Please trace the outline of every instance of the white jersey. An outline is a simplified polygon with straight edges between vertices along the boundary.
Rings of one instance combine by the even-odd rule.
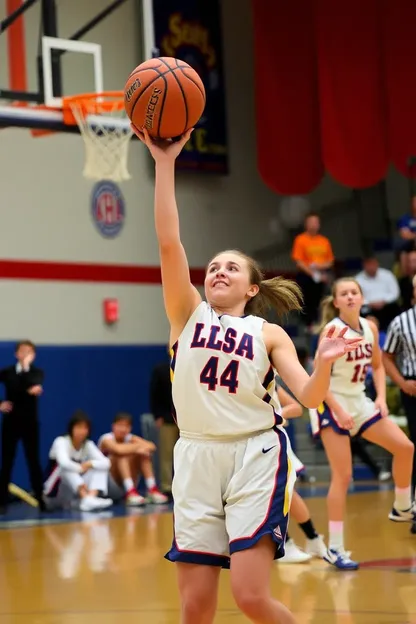
[[[113,432],[108,432],[108,433],[101,435],[98,441],[98,447],[104,455],[107,455],[107,453],[102,447],[102,445],[105,440],[109,440],[116,441],[115,437]],[[132,438],[132,434],[130,433],[125,436],[121,443],[127,443],[131,442]]]
[[[226,314],[218,316],[208,303],[202,301],[188,321],[172,351],[172,391],[178,426],[182,435],[201,439],[236,438],[271,429],[275,425],[281,425],[280,406],[274,391],[275,372],[268,357],[262,334],[264,319],[255,316],[235,317]]]
[[[371,366],[372,360],[374,341],[374,335],[367,320],[360,317],[361,333],[349,328],[344,337],[353,338],[362,337],[362,341],[355,350],[348,353],[333,363],[330,384],[330,391],[335,393],[344,395],[355,396],[365,392],[365,381],[369,367]],[[325,329],[334,325],[338,328],[343,328],[347,326],[341,319],[337,318],[327,324]]]

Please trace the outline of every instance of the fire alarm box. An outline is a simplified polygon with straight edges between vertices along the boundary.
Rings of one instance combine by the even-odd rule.
[[[113,298],[104,300],[103,305],[104,322],[109,325],[116,323],[119,319],[119,304],[118,299]]]

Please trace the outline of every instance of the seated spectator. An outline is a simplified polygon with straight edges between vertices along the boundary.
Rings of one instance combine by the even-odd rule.
[[[399,241],[398,247],[400,254],[400,266],[401,272],[404,276],[406,269],[406,252],[413,251],[416,247],[416,196],[413,196],[411,202],[410,212],[401,218],[398,223]]]
[[[109,457],[111,464],[108,487],[110,497],[115,501],[125,498],[127,506],[141,506],[149,502],[156,504],[164,504],[168,502],[168,498],[158,490],[153,471],[151,456],[156,447],[153,443],[131,433],[132,429],[132,419],[130,414],[120,412],[114,419],[111,432],[101,436],[98,443],[99,447],[104,454]],[[137,489],[140,473],[144,477],[147,490],[147,500],[138,493]]]
[[[49,454],[50,465],[49,466],[48,477],[44,485],[44,498],[47,508],[67,508],[76,506],[82,511],[92,511],[106,508],[112,505],[112,499],[99,497],[107,493],[108,475],[110,467],[110,462],[90,439],[91,424],[87,415],[82,410],[77,410],[69,421],[67,435],[57,437],[52,444]]]
[[[401,306],[403,311],[410,309],[415,304],[413,290],[414,292],[413,279],[416,274],[416,249],[405,253],[405,261],[404,265],[405,275],[399,279],[399,285],[401,296]]]
[[[363,270],[355,278],[359,284],[363,293],[364,300],[364,304],[361,312],[363,316],[371,315],[377,318],[381,331],[385,331],[391,321],[400,311],[398,301],[400,294],[399,285],[397,280],[392,271],[379,267],[379,261],[373,256],[365,259],[363,265]]]
[[[329,274],[334,264],[334,257],[330,241],[324,236],[320,234],[320,216],[311,212],[305,219],[305,231],[295,238],[292,250],[292,258],[295,262],[299,271],[297,279],[304,296],[304,322],[311,332],[313,324],[317,322],[319,304],[325,292],[326,285],[329,279]]]

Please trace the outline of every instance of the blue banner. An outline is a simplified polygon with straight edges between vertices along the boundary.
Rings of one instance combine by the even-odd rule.
[[[185,61],[197,71],[203,81],[206,91],[206,108],[189,141],[176,163],[180,169],[215,172],[223,174],[228,173],[228,155],[222,46],[220,0],[153,0],[155,47],[158,56],[171,56]]]

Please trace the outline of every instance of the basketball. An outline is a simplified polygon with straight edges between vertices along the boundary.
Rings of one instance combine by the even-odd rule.
[[[134,69],[128,78],[124,90],[124,96],[125,108],[128,116],[136,127],[140,129],[144,126],[152,137],[163,139],[177,137],[196,125],[202,114],[205,106],[205,89],[202,81],[197,72],[189,65],[183,61],[172,57],[160,57],[146,61]]]

